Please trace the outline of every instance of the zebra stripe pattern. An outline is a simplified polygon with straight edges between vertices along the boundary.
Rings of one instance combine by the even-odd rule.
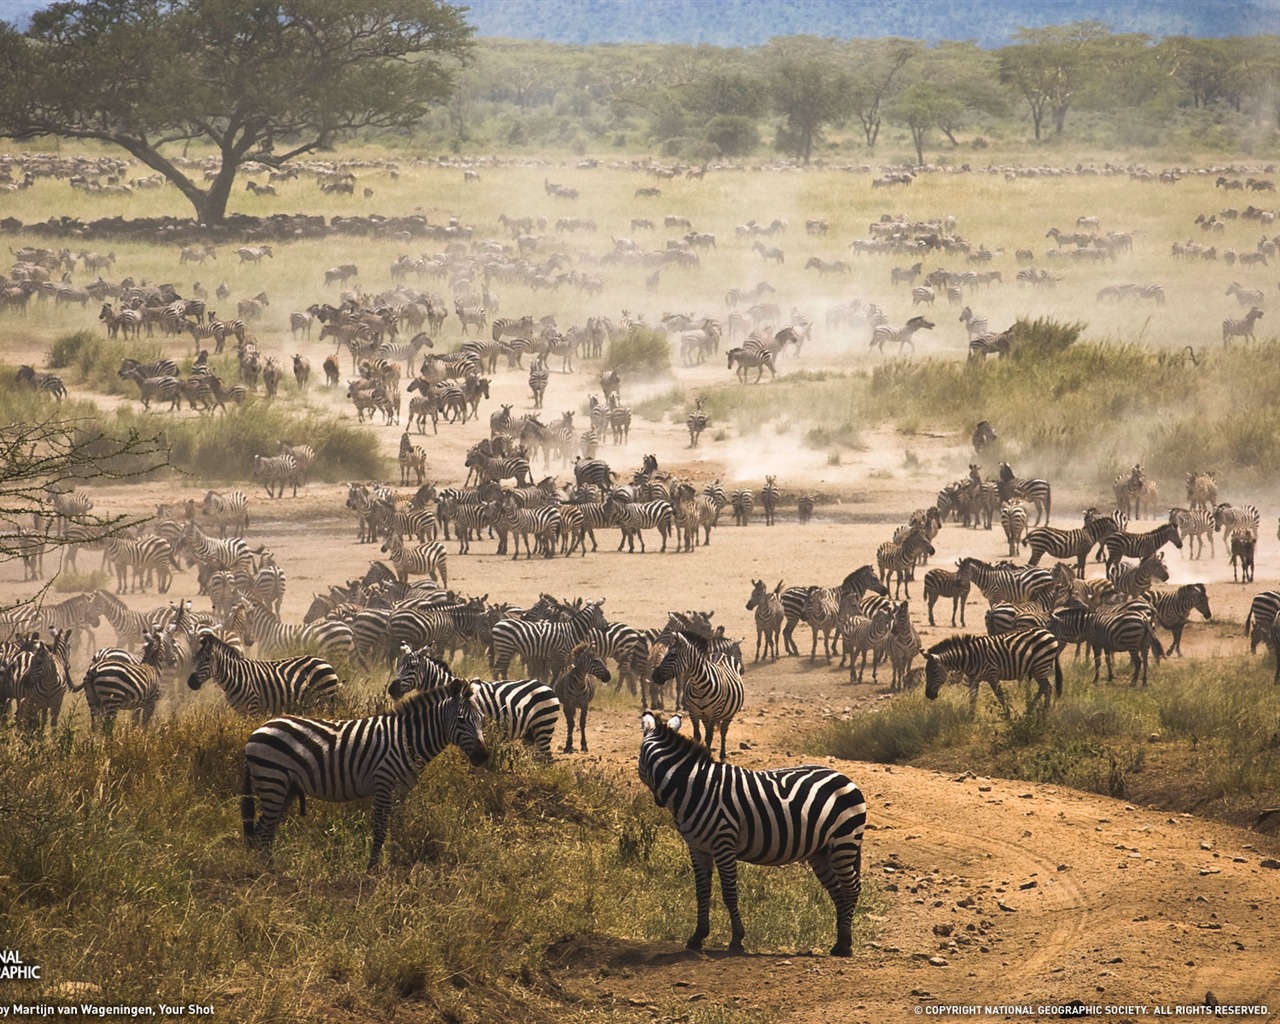
[[[1207,535],[1211,549],[1211,558],[1215,553],[1214,536],[1215,530],[1213,513],[1202,509],[1175,508],[1170,510],[1169,521],[1175,525],[1184,542],[1188,542],[1187,547],[1193,560],[1202,557],[1204,540]]]
[[[759,383],[765,368],[771,372],[771,379],[776,376],[775,360],[773,354],[769,349],[751,350],[741,347],[736,347],[729,350],[727,354],[728,359],[727,368],[735,370],[736,375],[745,385],[748,371],[753,368],[757,370],[757,375],[753,383]]]
[[[1076,559],[1076,576],[1083,578],[1088,554],[1095,544],[1100,544],[1104,539],[1117,532],[1118,526],[1115,520],[1110,517],[1095,517],[1087,518],[1083,528],[1067,530],[1045,526],[1028,531],[1021,543],[1031,548],[1028,565],[1038,565],[1041,558],[1045,555],[1061,559]]]
[[[674,526],[674,509],[669,501],[661,500],[642,502],[623,502],[611,496],[609,503],[614,524],[621,530],[622,538],[617,550],[621,551],[625,543],[629,553],[634,553],[634,541],[639,538],[642,554],[646,551],[643,531],[647,529],[658,529],[662,542],[661,551],[666,552],[668,539]]]
[[[760,491],[761,505],[764,512],[766,527],[775,525],[776,510],[778,505],[779,495],[775,476],[767,476],[765,487]]]
[[[606,625],[601,609],[603,599],[585,605],[564,622],[539,622],[505,618],[494,624],[492,631],[492,665],[498,676],[505,679],[512,658],[519,656],[530,674],[546,678],[555,678],[557,668],[564,663],[569,652],[587,637],[591,630],[604,629]]]
[[[1168,656],[1181,655],[1180,645],[1183,631],[1193,611],[1198,611],[1208,622],[1212,617],[1205,584],[1200,583],[1181,586],[1171,591],[1158,589],[1149,590],[1144,596],[1153,607],[1156,624],[1172,632],[1172,641],[1166,652]]]
[[[667,654],[653,672],[653,682],[660,687],[672,679],[677,680],[677,690],[683,681],[683,704],[694,724],[694,743],[700,742],[699,724],[705,727],[707,748],[711,747],[713,730],[718,726],[720,734],[720,761],[726,759],[726,735],[729,724],[745,703],[745,693],[740,662],[732,656],[711,654],[707,637],[682,630],[664,634],[661,640],[668,645]]]
[[[1144,558],[1136,565],[1127,565],[1121,562],[1109,567],[1109,576],[1118,593],[1126,598],[1138,596],[1150,588],[1154,582],[1167,582],[1169,575],[1161,553],[1157,553]]]
[[[553,689],[561,704],[565,718],[567,735],[563,752],[567,754],[573,753],[573,726],[575,711],[577,714],[581,753],[586,753],[588,749],[585,730],[589,706],[595,695],[595,680],[606,682],[611,679],[611,675],[589,640],[575,646],[570,653],[569,666],[555,681]]]
[[[1154,530],[1139,534],[1133,534],[1125,532],[1115,532],[1104,538],[1096,558],[1101,561],[1104,556],[1109,570],[1124,557],[1144,559],[1153,554],[1167,543],[1171,543],[1178,549],[1182,549],[1182,539],[1176,526],[1171,523],[1166,523]]]
[[[1051,699],[1049,678],[1052,671],[1056,694],[1061,696],[1063,679],[1058,657],[1058,640],[1051,631],[1038,628],[991,636],[960,634],[944,639],[925,651],[926,673],[926,698],[935,700],[949,673],[957,673],[968,681],[970,688],[970,718],[975,714],[979,684],[988,681],[1001,705],[1007,710],[1008,703],[1000,686],[1002,680],[1034,679],[1039,689],[1032,706],[1042,699],[1048,704]]]
[[[390,712],[359,719],[325,721],[291,716],[273,719],[254,731],[246,744],[240,808],[246,844],[268,853],[279,825],[296,795],[304,805],[306,797],[342,803],[373,796],[373,835],[369,869],[377,868],[388,829],[389,816],[396,799],[415,785],[427,763],[450,744],[458,746],[474,765],[487,761],[480,711],[467,684],[459,680],[447,689],[415,695]],[[255,793],[261,804],[261,815],[255,820]]]
[[[392,533],[387,538],[380,550],[387,555],[395,568],[397,577],[401,583],[405,583],[411,575],[426,575],[442,587],[448,587],[447,558],[443,543],[434,542],[409,548],[405,548],[402,535]]]
[[[173,641],[173,628],[169,627],[165,633],[145,633],[141,657],[135,658],[127,652],[114,649],[106,649],[95,656],[80,686],[71,688],[76,691],[84,690],[90,707],[91,723],[95,726],[100,722],[109,730],[118,712],[131,710],[136,725],[146,726],[153,717],[160,698],[160,667],[163,662],[176,663]]]
[[[964,564],[955,572],[939,568],[931,569],[926,573],[924,581],[924,594],[927,605],[930,626],[935,626],[933,606],[939,598],[946,597],[953,599],[953,606],[951,626],[955,628],[957,609],[959,613],[961,628],[965,625],[964,612],[971,586],[971,573],[969,565]]]
[[[270,456],[254,455],[253,478],[261,480],[270,498],[282,498],[286,485],[292,485],[292,496],[296,497],[299,480],[299,469],[297,460],[291,455],[282,455]],[[276,493],[277,484],[279,493]]]
[[[1264,314],[1255,306],[1242,318],[1225,318],[1222,323],[1222,338],[1224,346],[1229,345],[1231,338],[1241,337],[1248,341],[1255,340],[1254,333],[1254,325]]]
[[[756,662],[760,662],[762,643],[766,659],[772,653],[772,658],[775,662],[778,657],[778,638],[785,620],[785,615],[780,594],[782,586],[781,580],[772,592],[768,591],[763,580],[753,580],[753,589],[746,606],[746,611],[754,610],[754,619],[757,635]]]
[[[688,844],[695,875],[697,926],[685,945],[698,951],[710,930],[709,916],[713,866],[719,872],[722,896],[731,921],[730,951],[742,952],[745,932],[738,910],[737,861],[770,865],[807,861],[834,902],[836,917],[836,939],[830,954],[848,957],[852,952],[852,916],[861,891],[861,843],[866,824],[866,805],[860,790],[841,773],[815,766],[755,771],[714,763],[703,746],[678,734],[679,717],[663,723],[651,712],[644,712],[638,772],[659,805],[670,809],[677,829]]]
[[[188,684],[190,689],[197,690],[207,681],[212,681],[223,689],[232,708],[238,712],[253,717],[278,714],[306,704],[330,700],[336,696],[340,683],[333,666],[319,658],[307,656],[275,661],[250,660],[225,641],[206,631],[201,634]]]

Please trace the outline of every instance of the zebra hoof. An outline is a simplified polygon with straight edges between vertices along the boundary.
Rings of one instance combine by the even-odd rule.
[[[852,943],[838,942],[830,948],[830,955],[835,956],[848,957],[852,955]]]
[[[692,951],[701,951],[703,947],[703,938],[699,936],[695,935],[689,938],[686,943],[686,948]]]

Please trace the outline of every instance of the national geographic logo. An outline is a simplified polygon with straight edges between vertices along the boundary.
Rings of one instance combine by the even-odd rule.
[[[41,974],[41,969],[39,965],[25,963],[18,950],[8,949],[0,949],[0,981],[21,980],[40,980]]]

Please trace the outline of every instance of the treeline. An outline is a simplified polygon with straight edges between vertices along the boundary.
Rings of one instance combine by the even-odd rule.
[[[887,150],[929,160],[969,159],[947,154],[997,141],[1067,141],[1105,148],[1161,147],[1265,155],[1280,137],[1280,36],[1203,39],[1113,33],[1099,21],[1071,25],[1019,30],[1012,45],[986,50],[971,42],[926,43],[904,38],[837,40],[797,35],[746,48],[654,44],[574,46],[523,40],[477,39],[471,65],[461,72],[451,98],[428,115],[422,126],[431,144],[459,152],[560,149],[580,153],[655,147],[663,155],[692,162],[780,155],[803,162],[852,156],[883,157]]]

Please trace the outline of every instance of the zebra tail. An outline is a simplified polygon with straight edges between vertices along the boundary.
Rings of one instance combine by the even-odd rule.
[[[242,784],[240,805],[243,831],[246,845],[252,845],[256,835],[255,814],[255,802],[249,766],[246,760],[242,778]]]
[[[1055,695],[1060,698],[1063,692],[1063,674],[1059,660],[1055,659]]]
[[[1152,650],[1157,662],[1166,657],[1166,653],[1155,633],[1153,628],[1151,633],[1150,640]]]
[[[1253,617],[1254,610],[1252,606],[1251,607],[1244,623],[1244,635],[1249,636],[1251,633],[1251,621]]]

